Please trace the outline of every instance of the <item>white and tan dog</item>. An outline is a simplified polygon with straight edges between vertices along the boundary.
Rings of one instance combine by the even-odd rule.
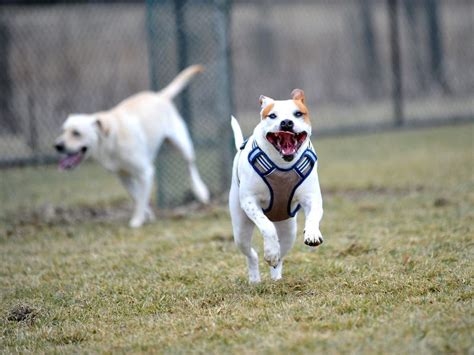
[[[90,155],[109,171],[116,173],[134,201],[134,212],[129,224],[133,227],[140,227],[147,219],[152,220],[154,217],[149,205],[154,173],[154,159],[161,144],[167,139],[178,148],[187,162],[194,194],[202,203],[209,202],[209,191],[201,179],[196,166],[194,149],[187,129],[172,100],[186,85],[193,76],[203,70],[202,66],[194,65],[181,72],[169,85],[159,92],[141,92],[123,101],[111,110],[90,114],[74,114],[69,116],[63,125],[63,133],[56,139],[55,148],[66,156],[59,163],[60,169],[73,169]]]
[[[235,242],[247,259],[250,283],[259,282],[260,278],[258,263],[258,255],[251,245],[254,225],[260,230],[264,241],[264,258],[270,266],[271,279],[277,280],[281,278],[283,257],[288,253],[294,243],[297,230],[296,215],[301,205],[306,216],[304,236],[304,243],[310,246],[319,246],[323,241],[319,226],[323,214],[322,201],[317,170],[317,158],[310,141],[311,126],[303,90],[294,89],[290,100],[275,100],[264,96],[260,96],[261,112],[261,120],[254,130],[253,134],[245,143],[239,124],[232,116],[232,127],[238,152],[234,160],[232,182],[229,199],[229,204]]]

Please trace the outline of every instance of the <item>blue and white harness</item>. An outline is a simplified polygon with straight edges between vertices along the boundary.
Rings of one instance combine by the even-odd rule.
[[[286,169],[278,167],[258,146],[254,138],[252,145],[252,149],[248,156],[249,163],[266,184],[269,189],[270,195],[270,201],[268,207],[263,209],[264,214],[273,222],[285,220],[294,217],[300,208],[299,203],[294,210],[291,209],[292,199],[297,189],[311,173],[315,165],[318,158],[310,142],[308,147],[303,153],[299,160],[291,167]],[[247,142],[246,140],[239,149],[243,150]]]

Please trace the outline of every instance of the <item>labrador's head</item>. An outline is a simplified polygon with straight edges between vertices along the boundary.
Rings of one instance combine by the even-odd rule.
[[[95,115],[76,114],[68,116],[62,127],[62,133],[55,141],[55,149],[64,156],[59,161],[59,168],[63,170],[72,169],[76,167],[91,154],[92,151],[96,148],[100,135],[104,133],[104,128],[100,118]]]

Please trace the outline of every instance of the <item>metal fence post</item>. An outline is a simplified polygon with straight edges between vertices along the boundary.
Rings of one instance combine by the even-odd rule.
[[[363,68],[364,85],[370,96],[374,98],[380,95],[381,89],[380,91],[381,70],[380,61],[377,49],[376,34],[374,23],[374,3],[370,0],[361,0],[359,12],[362,23],[364,57],[365,64]]]
[[[229,36],[230,0],[203,0],[199,1],[183,0],[147,0],[147,23],[151,82],[153,89],[161,88],[173,79],[173,74],[179,72],[189,65],[199,63],[205,65],[206,71],[197,78],[201,83],[201,90],[195,90],[192,85],[175,99],[179,102],[178,110],[186,121],[191,135],[196,153],[196,162],[200,167],[200,172],[212,193],[219,195],[225,191],[229,184],[232,159],[230,119],[232,101],[230,87],[231,83],[230,48]],[[177,183],[175,176],[186,176],[186,165],[179,163],[180,157],[175,150],[166,145],[161,148],[157,162],[158,207],[168,207],[178,205],[192,197],[186,183]],[[192,120],[193,116],[198,120],[194,126]]]
[[[224,142],[230,142],[222,147],[220,160],[221,166],[221,190],[223,191],[227,188],[230,181],[231,173],[230,175],[233,148],[230,125],[230,115],[232,111],[231,73],[232,70],[230,61],[231,53],[229,42],[230,12],[230,1],[226,0],[214,0],[215,10],[214,22],[216,39],[218,51],[217,56],[218,59],[217,64],[219,66],[218,73],[222,73],[218,77],[217,88],[217,93],[219,96],[216,101],[218,106],[217,109],[218,114],[221,118],[220,123],[221,126],[220,131]]]
[[[0,91],[0,133],[16,133],[19,131],[18,122],[17,122],[13,111],[10,107],[10,103],[12,98],[12,81],[10,77],[9,59],[10,35],[9,29],[3,22],[3,17],[0,17]]]
[[[187,34],[187,29],[185,11],[186,0],[174,0],[174,14],[175,20],[178,58],[178,70],[180,71],[185,69],[190,64],[188,60],[188,46],[186,32]],[[189,91],[186,87],[180,94],[181,112],[183,118],[188,126],[188,128],[192,121],[192,110],[190,109],[189,98]],[[188,131],[192,138],[193,136],[192,130]]]
[[[393,102],[394,126],[400,126],[404,124],[403,98],[402,77],[402,69],[400,48],[399,29],[398,19],[399,15],[398,8],[398,0],[388,0],[389,34],[391,58],[392,80],[392,98]]]
[[[29,116],[28,127],[28,131],[26,132],[27,136],[27,141],[32,153],[33,160],[38,159],[38,134],[36,114],[34,108],[34,101],[32,97],[28,95],[27,101]]]
[[[156,41],[157,35],[156,30],[157,32],[156,26],[154,26],[154,17],[155,9],[158,5],[158,0],[146,0],[146,21],[147,39],[148,55],[150,84],[151,90],[155,91],[158,90],[158,70],[154,59],[158,56],[157,46],[153,43]],[[164,196],[162,186],[162,175],[159,169],[156,172],[156,178],[158,182],[157,193],[157,202],[158,206],[162,207],[164,203]]]
[[[441,7],[438,0],[426,0],[425,5],[426,9],[427,23],[429,39],[429,43],[431,62],[430,61],[431,71],[434,81],[440,86],[444,93],[449,94],[451,92],[445,73],[445,66],[444,51],[442,31],[442,23],[440,18]]]
[[[154,59],[157,55],[155,48],[157,48],[153,44],[154,38],[156,38],[156,30],[154,25],[153,27],[153,21],[154,7],[156,7],[156,2],[152,0],[146,0],[146,23],[147,39],[148,59],[149,67],[150,89],[156,91],[158,88],[156,66]]]

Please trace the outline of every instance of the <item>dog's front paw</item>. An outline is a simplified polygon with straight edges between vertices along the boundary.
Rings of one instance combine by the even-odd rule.
[[[323,237],[320,231],[318,230],[317,230],[313,232],[308,232],[304,231],[304,243],[309,246],[314,247],[321,245],[324,241]]]
[[[257,273],[249,273],[249,283],[252,284],[257,284],[261,282],[260,275]]]
[[[265,260],[270,266],[275,267],[277,266],[280,260],[280,246],[278,241],[276,237],[274,238],[267,238],[264,242],[264,258]]]
[[[271,278],[272,280],[277,281],[281,279],[282,277],[282,260],[280,260],[280,261],[276,267],[274,267],[270,268],[270,272]]]

